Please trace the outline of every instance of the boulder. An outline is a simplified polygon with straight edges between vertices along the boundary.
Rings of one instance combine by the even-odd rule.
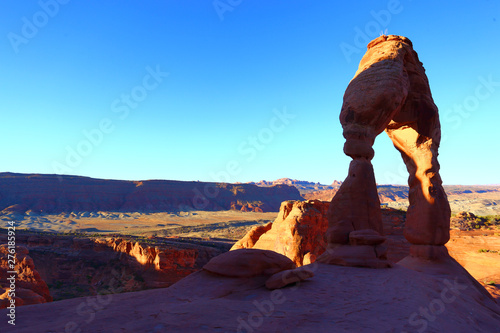
[[[284,287],[310,278],[314,276],[314,271],[308,266],[302,266],[297,268],[289,270],[282,271],[277,273],[273,275],[267,280],[265,284],[266,288],[271,289],[269,290],[279,289]]]
[[[269,250],[249,249],[239,249],[224,253],[210,260],[203,268],[204,270],[218,275],[241,278],[258,276],[263,275],[272,275],[282,271],[295,268],[296,266],[290,259],[278,253]]]

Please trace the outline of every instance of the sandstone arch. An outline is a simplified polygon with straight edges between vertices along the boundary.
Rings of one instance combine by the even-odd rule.
[[[328,212],[329,227],[327,233],[328,249],[318,260],[334,264],[375,267],[387,267],[384,250],[377,244],[361,249],[352,243],[352,233],[368,229],[382,235],[381,211],[371,159],[375,156],[372,146],[377,135],[385,131],[401,154],[409,174],[409,196],[410,206],[408,210],[405,233],[406,239],[415,246],[443,246],[449,239],[450,207],[439,176],[438,150],[441,136],[438,110],[433,101],[427,77],[410,40],[404,37],[392,35],[377,38],[368,44],[368,49],[361,61],[358,70],[345,91],[340,118],[345,139],[344,153],[352,158],[349,168],[349,174],[331,203]]]

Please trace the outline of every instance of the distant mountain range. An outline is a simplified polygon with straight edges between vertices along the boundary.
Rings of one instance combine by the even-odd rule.
[[[291,200],[302,200],[300,193],[295,187],[286,185],[277,185],[265,187],[249,184],[236,184],[159,180],[137,181],[108,180],[77,176],[4,173],[0,173],[0,212],[14,212],[23,213],[31,211],[35,212],[54,213],[80,211],[126,211],[139,212],[205,210],[209,211],[222,210],[235,210],[265,212],[278,212],[282,201]]]
[[[286,178],[281,178],[274,181],[263,181],[249,183],[265,187],[280,184],[284,184],[296,187],[304,199],[309,200],[316,199],[326,201],[330,201],[337,192],[342,184],[342,182],[336,180],[330,185],[323,184]],[[448,196],[463,195],[482,195],[490,193],[500,193],[500,185],[443,185]],[[408,193],[409,187],[404,185],[377,185],[380,201],[382,203],[387,203],[408,200]]]
[[[342,184],[342,182],[336,180],[330,185],[298,180],[287,178],[281,178],[274,181],[268,181],[262,180],[258,182],[251,182],[248,184],[253,184],[264,187],[279,185],[287,185],[296,187],[304,199],[309,200],[316,199],[326,201],[330,201],[337,192]],[[379,195],[381,202],[388,202],[408,199],[408,186],[390,185],[378,185]]]
[[[281,178],[274,181],[268,181],[262,180],[258,182],[251,182],[248,184],[254,184],[258,186],[265,187],[273,186],[278,185],[287,185],[296,187],[302,195],[313,192],[320,191],[334,190],[339,188],[343,182],[335,181],[330,185],[325,185],[318,183],[311,182],[291,179],[289,178]]]

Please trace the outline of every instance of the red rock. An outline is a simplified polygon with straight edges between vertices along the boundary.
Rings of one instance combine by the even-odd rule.
[[[371,250],[365,245],[370,243],[367,238],[361,240],[356,235],[359,230],[370,229],[377,234],[382,235],[382,220],[380,210],[380,203],[371,161],[374,155],[372,146],[377,135],[385,130],[401,154],[409,172],[409,205],[404,233],[406,238],[410,243],[418,245],[436,245],[441,246],[449,240],[450,214],[450,207],[439,176],[438,149],[441,137],[438,110],[433,101],[425,71],[421,64],[410,40],[404,37],[392,35],[388,36],[384,35],[370,42],[366,53],[360,62],[358,70],[346,90],[340,116],[343,132],[345,138],[344,153],[353,159],[350,165],[348,176],[331,202],[328,215],[329,225],[327,236],[330,250],[319,258],[322,262],[344,265],[360,265],[370,267],[385,267],[385,250],[381,248]],[[372,236],[372,246],[382,243],[382,238]],[[360,246],[346,246],[348,240],[347,235],[353,235],[350,239],[350,244]],[[377,258],[381,260],[380,265],[375,264]]]
[[[314,271],[308,266],[301,266],[301,267],[289,270],[282,271],[277,273],[273,275],[267,280],[265,284],[266,288],[271,289],[269,290],[279,289],[294,283],[306,280],[314,276]]]
[[[358,267],[377,268],[389,268],[393,265],[383,257],[382,253],[377,253],[374,246],[366,245],[359,245],[355,246],[349,245],[336,245],[327,249],[322,255],[318,257],[317,261],[322,263],[329,264]]]
[[[138,263],[142,264],[143,265],[149,265],[153,262],[154,262],[157,255],[155,248],[149,247],[145,247],[141,246],[137,241],[133,246],[128,253],[128,254],[136,259]]]
[[[303,265],[307,265],[315,262],[317,257],[318,256],[309,252],[304,255],[302,263]]]
[[[272,275],[283,270],[292,269],[296,267],[292,261],[286,257],[273,251],[254,249],[237,249],[220,255],[210,260],[203,268],[206,271],[224,276],[241,278],[248,277],[252,277],[262,275]]]
[[[245,247],[257,249],[271,250],[284,255],[291,259],[298,266],[304,265],[304,258],[306,255],[308,261],[322,253],[325,248],[325,243],[324,236],[327,226],[326,212],[330,203],[316,200],[310,201],[287,201],[282,203],[278,216],[272,224],[270,229],[265,232],[256,240],[257,232],[251,231],[241,240],[236,243],[232,248]],[[252,239],[252,241],[247,242],[247,239]]]
[[[347,219],[343,219],[338,221],[330,228],[326,232],[326,238],[329,244],[349,244],[349,234],[355,230],[352,221]]]
[[[19,288],[16,287],[14,292],[16,297],[14,298],[16,307],[24,305],[40,304],[48,302],[44,297],[38,294],[31,289]],[[4,293],[0,297],[0,309],[8,307],[10,304],[10,300],[9,293],[11,289],[10,288],[6,288]]]
[[[355,159],[350,164],[348,176],[331,202],[328,213],[329,228],[328,229],[328,239],[330,243],[341,244],[348,244],[349,240],[348,236],[350,232],[355,230],[372,229],[380,234],[383,233],[380,205],[372,165],[367,159]]]
[[[386,239],[386,237],[382,236],[374,230],[370,229],[360,230],[352,231],[349,235],[350,245],[378,245],[383,243]]]
[[[252,248],[258,240],[262,235],[263,234],[270,230],[272,226],[272,222],[270,222],[265,225],[257,226],[253,227],[243,238],[238,241],[232,246],[230,250],[234,250],[242,248]]]
[[[15,265],[13,269],[9,267],[9,259],[13,259],[9,255],[10,254],[7,244],[2,244],[0,247],[0,287],[4,292],[0,299],[0,308],[9,304],[5,300],[10,289],[10,280],[7,280],[12,274],[7,271],[16,271],[15,278],[15,282],[16,288],[15,292],[17,305],[22,305],[43,303],[53,301],[47,285],[40,276],[34,265],[33,259],[29,256],[29,252],[27,248],[23,246],[16,246],[14,257]]]
[[[291,259],[299,266],[313,263],[325,250],[327,246],[325,232],[328,226],[327,213],[329,203],[318,201],[295,202],[289,201],[282,204],[280,212],[269,230],[258,236],[263,229],[254,228],[231,248],[257,248],[271,250],[285,255]],[[389,244],[377,245],[386,238],[369,229],[355,232],[353,236],[355,244],[369,243],[375,246],[373,250],[377,257],[385,261],[388,254],[392,262],[397,262],[409,253],[409,245],[404,239],[401,232],[401,240],[391,239]],[[382,216],[386,230],[394,230],[393,221],[397,220],[399,224],[404,224],[404,212],[384,208]],[[354,230],[352,226],[346,230],[344,243],[349,245],[349,233]],[[333,236],[340,236],[336,232]],[[265,230],[270,226],[266,225]]]

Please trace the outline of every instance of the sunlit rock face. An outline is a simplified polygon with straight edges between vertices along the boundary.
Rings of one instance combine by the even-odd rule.
[[[234,244],[231,250],[243,248],[251,248],[275,251],[288,257],[298,266],[306,265],[315,261],[316,257],[323,253],[326,245],[324,239],[324,235],[328,225],[326,214],[328,210],[329,202],[314,200],[306,201],[286,201],[282,203],[280,211],[274,222],[261,226],[255,227],[251,230],[240,240]]]

